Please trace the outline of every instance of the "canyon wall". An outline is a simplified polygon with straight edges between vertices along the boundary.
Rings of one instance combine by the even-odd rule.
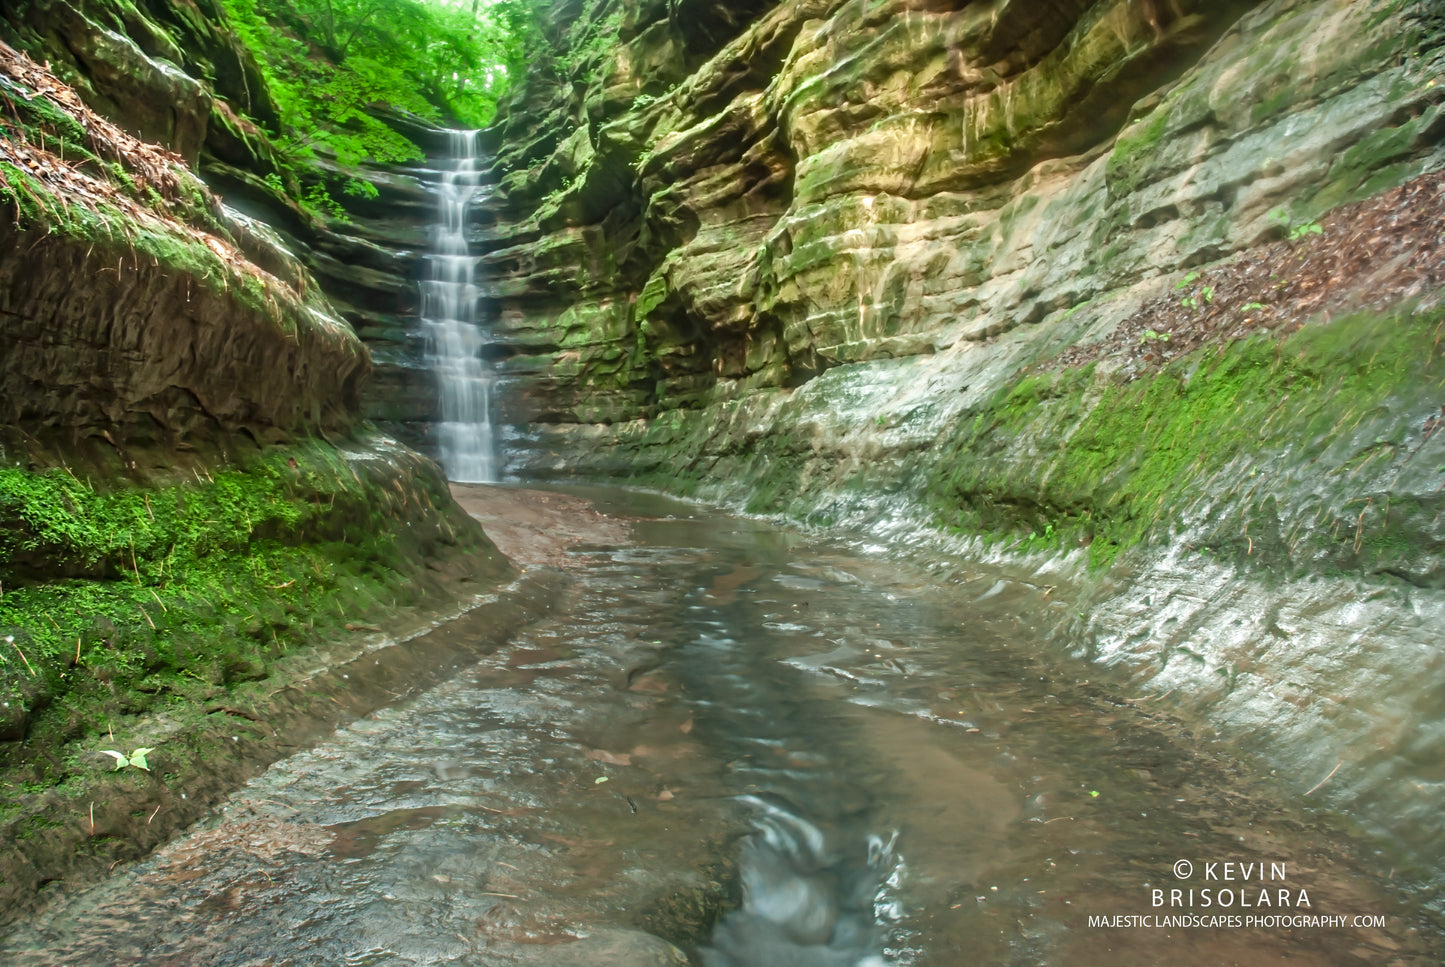
[[[1416,846],[1438,836],[1439,696],[1444,689],[1445,436],[1441,235],[1445,224],[1445,18],[1436,4],[1347,0],[1072,0],[1058,3],[814,0],[746,4],[570,0],[554,3],[530,72],[489,137],[496,153],[495,225],[489,230],[511,471],[525,478],[611,477],[819,524],[850,524],[1023,566],[1078,605],[1057,639],[1079,657],[1111,665],[1128,687],[1264,756],[1300,792],[1353,809],[1362,823]]]
[[[508,466],[523,479],[612,478],[822,525],[845,524],[1006,564],[1076,605],[1055,639],[1078,659],[1109,665],[1120,686],[1258,754],[1300,793],[1349,809],[1428,875],[1439,836],[1444,633],[1445,387],[1441,350],[1445,212],[1445,14],[1424,0],[1055,0],[748,0],[556,0],[490,144],[497,188],[474,231],[491,276]],[[323,156],[312,171],[370,180],[378,198],[344,197],[349,223],[306,209],[264,130],[278,119],[261,77],[210,1],[29,0],[7,7],[0,31],[51,69],[6,52],[4,135],[0,385],[4,411],[6,608],[79,579],[126,591],[121,623],[84,612],[53,633],[0,618],[45,674],[3,666],[13,706],[3,736],[85,734],[87,711],[57,701],[81,665],[107,668],[94,710],[156,701],[143,676],[185,661],[215,688],[254,675],[295,628],[291,615],[341,613],[407,594],[423,560],[492,553],[448,498],[434,466],[365,425],[366,416],[423,441],[436,407],[415,334],[416,265],[434,209],[425,165],[344,172]],[[221,594],[217,558],[254,562],[242,611],[180,602],[178,572]],[[198,651],[178,653],[151,597],[185,604]],[[154,654],[135,669],[117,666],[119,640]],[[185,507],[225,526],[194,532]],[[393,118],[431,152],[427,128]]]
[[[322,642],[395,633],[491,596],[516,573],[450,495],[438,466],[366,421],[372,358],[355,325],[405,341],[415,250],[395,240],[421,238],[432,210],[419,174],[377,169],[366,176],[387,186],[388,198],[347,222],[307,209],[256,119],[275,118],[259,74],[211,4],[76,2],[7,4],[0,24],[0,516],[0,775],[9,791],[0,826],[16,845],[0,868],[0,912],[24,909],[45,881],[80,871],[102,872],[198,816],[244,769],[207,771],[201,760],[230,751],[231,714],[278,734],[235,694],[262,681],[273,697],[308,669],[290,657]],[[126,808],[137,780],[96,765],[97,748],[159,746],[152,793],[173,798],[177,807],[137,832]],[[97,803],[88,836],[75,823],[77,797]],[[245,765],[282,754],[272,742]]]
[[[319,143],[304,184],[273,143],[281,118],[259,67],[214,0],[183,4],[149,0],[134,4],[102,0],[24,0],[0,19],[0,36],[29,51],[96,112],[141,141],[159,144],[176,153],[239,221],[258,222],[321,286],[332,309],[360,336],[370,353],[369,375],[357,379],[349,406],[409,441],[425,442],[437,406],[435,388],[420,362],[423,349],[416,334],[418,259],[427,249],[436,207],[429,162],[343,166]],[[433,125],[380,104],[376,111],[425,153],[443,153],[446,139]],[[337,208],[329,213],[297,204],[304,191],[325,184]],[[376,190],[365,194],[337,190],[349,180],[366,181]]]

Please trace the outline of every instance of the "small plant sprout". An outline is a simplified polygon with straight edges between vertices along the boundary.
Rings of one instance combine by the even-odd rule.
[[[154,751],[154,748],[141,747],[136,749],[128,756],[122,753],[111,750],[100,750],[105,754],[111,756],[116,760],[115,772],[127,767],[138,768],[145,771],[149,771],[146,756]]]
[[[1197,292],[1181,297],[1181,305],[1186,308],[1199,308],[1201,300],[1205,303],[1212,303],[1214,295],[1214,287],[1210,285],[1203,285]],[[1200,277],[1200,273],[1195,270],[1185,275],[1174,287],[1176,291],[1182,291],[1192,286]]]
[[[1290,243],[1294,243],[1309,235],[1318,235],[1323,234],[1323,227],[1316,221],[1311,221],[1299,224],[1295,224],[1287,213],[1282,209],[1277,209],[1270,213],[1270,218],[1280,223],[1286,234],[1287,239]]]
[[[1169,332],[1158,332],[1151,329],[1146,329],[1140,336],[1139,341],[1141,345],[1154,342],[1169,342],[1171,335]]]
[[[1323,234],[1322,226],[1317,222],[1309,222],[1292,228],[1288,237],[1289,241],[1293,242],[1297,241],[1307,235],[1316,235]]]
[[[1242,307],[1242,311],[1248,312],[1255,311],[1264,310],[1268,308],[1266,304],[1257,301],[1253,301],[1246,304]]]

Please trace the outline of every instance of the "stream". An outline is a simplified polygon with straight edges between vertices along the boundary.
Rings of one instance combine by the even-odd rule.
[[[1276,784],[1044,640],[1068,609],[1059,594],[1004,571],[835,534],[812,534],[630,492],[584,491],[605,512],[631,518],[632,543],[574,548],[569,587],[556,611],[442,685],[355,722],[313,748],[280,761],[237,793],[209,820],[97,886],[60,897],[0,944],[0,963],[28,965],[641,965],[680,963],[670,941],[705,967],[1068,965],[1438,964],[1445,961],[1443,932],[1367,844],[1352,840],[1341,824],[1295,806]]]

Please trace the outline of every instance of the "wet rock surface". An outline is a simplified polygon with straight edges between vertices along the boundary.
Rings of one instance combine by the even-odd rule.
[[[474,571],[462,560],[437,560],[427,594],[417,596],[424,606],[368,615],[381,624],[354,625],[348,635],[270,664],[251,682],[228,690],[214,689],[209,702],[179,704],[138,721],[114,718],[120,737],[86,746],[151,743],[150,771],[110,772],[110,762],[92,748],[70,750],[79,757],[65,789],[17,792],[25,771],[11,768],[4,777],[13,797],[4,825],[14,845],[0,865],[5,880],[0,895],[0,929],[6,929],[61,891],[78,889],[160,846],[185,827],[201,819],[235,789],[277,760],[313,743],[344,724],[450,675],[456,667],[547,610],[556,593],[547,581],[527,580],[477,600]],[[304,828],[262,823],[238,833],[260,853],[307,849],[317,836]],[[204,839],[187,849],[203,852],[220,848]],[[108,962],[107,953],[92,962]]]
[[[559,609],[437,684],[352,723],[267,769],[188,834],[94,890],[63,896],[0,943],[8,962],[24,965],[114,962],[244,964],[283,962],[492,965],[681,964],[686,953],[709,965],[1059,963],[1090,967],[1131,963],[1431,964],[1438,961],[1439,930],[1421,900],[1326,818],[1296,808],[1217,747],[1114,686],[1124,684],[1041,646],[1043,626],[1072,605],[1005,569],[782,529],[645,497],[589,493],[630,526],[626,541],[584,548]],[[1304,889],[1313,913],[1383,915],[1384,927],[1282,930],[1206,927],[1182,931],[1090,927],[1089,916],[1149,914],[1149,890],[1163,883],[1205,888],[1204,861],[1258,861],[1281,862],[1293,912]],[[463,645],[481,624],[461,621],[452,640]],[[1195,858],[1201,872],[1180,877],[1178,858]]]
[[[588,566],[587,545],[614,545],[627,540],[626,520],[601,514],[584,498],[561,492],[471,484],[452,484],[452,492],[461,507],[480,522],[498,549],[516,564],[526,567],[541,566],[564,569]]]

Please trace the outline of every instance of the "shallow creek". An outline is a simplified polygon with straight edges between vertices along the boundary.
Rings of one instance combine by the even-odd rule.
[[[311,750],[284,759],[236,794],[214,818],[99,886],[57,900],[0,945],[0,962],[17,964],[280,965],[542,964],[637,967],[680,962],[661,936],[707,967],[819,965],[1015,965],[1432,964],[1445,962],[1440,926],[1401,898],[1388,866],[1326,819],[1301,811],[1251,771],[1041,640],[1067,607],[1056,594],[1000,571],[714,514],[645,495],[590,493],[603,510],[634,517],[631,544],[575,549],[571,584],[558,611],[446,683],[352,724]],[[1345,925],[1244,925],[1246,917],[1345,917]],[[1157,922],[1156,917],[1239,918],[1209,926]],[[1383,927],[1355,927],[1355,916],[1382,918]]]

